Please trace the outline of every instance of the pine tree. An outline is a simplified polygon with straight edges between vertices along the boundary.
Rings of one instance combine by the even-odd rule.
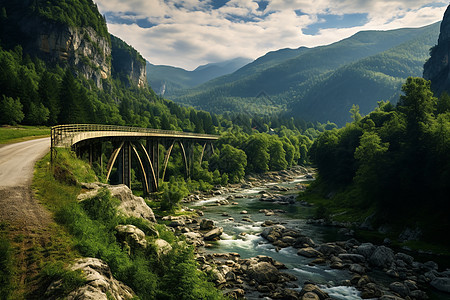
[[[60,88],[60,92],[59,97],[61,106],[61,110],[59,115],[58,120],[60,124],[67,124],[82,123],[84,122],[82,110],[80,106],[79,91],[78,85],[75,80],[70,69],[67,69],[64,75]]]

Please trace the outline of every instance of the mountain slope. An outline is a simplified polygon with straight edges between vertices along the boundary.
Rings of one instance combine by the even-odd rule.
[[[260,105],[269,105],[278,109],[285,109],[287,105],[292,108],[296,107],[295,103],[304,102],[310,105],[315,95],[312,91],[318,83],[331,78],[345,80],[342,76],[331,76],[332,73],[341,68],[407,43],[412,43],[410,49],[397,48],[405,53],[392,54],[388,67],[394,70],[387,73],[397,78],[396,72],[406,64],[406,70],[416,69],[425,62],[429,47],[433,45],[439,29],[439,23],[419,28],[410,28],[387,31],[370,31],[360,32],[351,37],[330,45],[308,49],[303,47],[290,52],[297,55],[283,60],[271,63],[269,54],[229,75],[217,78],[188,91],[174,95],[172,99],[179,102],[215,112],[225,112],[224,108],[228,110],[240,110],[243,104],[249,105],[255,108],[257,113]],[[368,61],[358,68],[370,68],[366,71],[375,72],[385,64],[382,58]],[[411,57],[406,59],[401,66],[396,66],[396,55],[404,55],[413,48],[418,46],[418,51],[414,51]],[[346,72],[347,75],[368,77],[364,72]],[[329,120],[343,120],[342,116],[331,116]],[[417,75],[421,73],[411,72],[412,73],[398,78],[405,78],[410,75]],[[388,84],[388,90],[396,90],[396,84],[394,88]],[[384,94],[384,98],[390,98],[393,93],[388,95]],[[327,107],[322,106],[316,109],[323,110]],[[364,86],[359,86],[362,90],[364,95]],[[302,110],[295,108],[295,113]],[[384,85],[380,85],[381,89],[385,89]],[[317,117],[308,115],[311,119]],[[219,109],[214,105],[220,105]]]
[[[232,73],[241,67],[252,61],[246,58],[236,58],[234,59],[216,63],[212,63],[200,66],[193,71],[189,71],[179,68],[162,65],[154,65],[148,62],[147,63],[147,67],[148,81],[152,88],[160,94],[171,95],[175,90],[191,88],[217,77]]]
[[[395,103],[397,102],[401,87],[407,77],[412,76],[421,77],[424,63],[427,59],[429,50],[435,42],[438,30],[437,24],[416,38],[391,49],[343,67],[331,72],[315,83],[311,85],[303,97],[291,105],[292,114],[309,120],[325,121],[330,120],[342,126],[347,122],[351,121],[349,111],[353,104],[359,104],[361,114],[366,114],[373,110],[379,100],[389,100]],[[283,97],[294,98],[294,93],[288,93]]]

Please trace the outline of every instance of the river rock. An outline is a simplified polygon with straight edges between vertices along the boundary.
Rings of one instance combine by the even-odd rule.
[[[214,227],[214,221],[209,219],[202,219],[200,223],[200,229],[203,230],[210,230],[214,229],[215,225]]]
[[[337,245],[333,243],[325,243],[327,244],[322,244],[319,246],[317,250],[322,253],[326,256],[334,255],[338,255],[346,252],[344,249]]]
[[[305,236],[301,236],[297,238],[294,244],[294,247],[297,248],[314,247],[315,247],[316,244],[315,243],[311,238]]]
[[[223,232],[223,228],[222,227],[218,227],[208,232],[204,235],[204,240],[209,241],[219,239]]]
[[[389,285],[390,290],[391,290],[401,296],[401,297],[405,297],[409,295],[410,291],[408,287],[404,284],[400,282],[394,282]]]
[[[322,300],[328,299],[330,298],[328,294],[320,289],[320,288],[313,284],[312,284],[306,283],[308,284],[305,284],[300,293],[301,298],[302,297],[306,294],[308,293],[312,293],[318,296],[319,299]],[[317,299],[315,298],[305,298],[308,299]]]
[[[395,256],[394,258],[394,253],[391,249],[384,246],[381,246],[377,247],[373,254],[370,256],[369,261],[372,266],[383,269],[388,267],[394,262]]]
[[[433,279],[430,284],[435,288],[438,290],[443,292],[450,293],[450,278],[446,277],[437,277]]]
[[[280,275],[280,273],[276,267],[275,267],[271,264],[267,262],[261,261],[263,262],[258,262],[254,264],[251,264],[248,268],[248,272],[247,272],[250,278],[255,280],[259,283],[265,283],[274,282],[274,283],[278,282]]]
[[[133,248],[140,247],[145,249],[147,246],[147,242],[146,237],[144,232],[135,226],[133,225],[119,225],[114,228],[117,232],[117,236],[118,240],[122,242],[126,242],[129,246]]]
[[[364,274],[365,272],[365,268],[359,264],[351,264],[349,268],[349,271],[360,274]]]
[[[311,247],[306,247],[308,248],[302,248],[298,250],[297,254],[301,256],[303,256],[309,258],[314,258],[322,256],[322,253],[318,251]]]
[[[86,280],[86,284],[78,288],[65,297],[65,299],[76,300],[74,299],[91,300],[96,300],[121,299],[121,300],[132,299],[135,295],[132,289],[123,283],[114,278],[108,265],[102,260],[95,258],[82,258],[77,260],[71,268],[72,271],[81,270]],[[51,284],[48,288],[45,294],[47,299],[55,299],[55,293],[61,290],[63,282],[60,280]]]
[[[339,254],[338,256],[340,259],[350,261],[356,263],[363,263],[365,262],[365,258],[363,255],[357,254],[352,254],[342,253],[344,254]]]
[[[376,245],[375,247],[372,243],[364,243],[360,245],[359,245],[356,250],[357,253],[364,256],[367,259],[369,259],[372,255],[376,249]]]

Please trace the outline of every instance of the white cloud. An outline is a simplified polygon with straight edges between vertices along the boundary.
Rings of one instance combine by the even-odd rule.
[[[211,1],[189,0],[96,0],[100,13],[130,19],[146,19],[157,26],[149,28],[141,28],[135,24],[130,25],[113,23],[107,24],[111,32],[133,46],[147,59],[154,64],[163,64],[192,69],[201,64],[242,56],[252,58],[256,58],[270,51],[286,47],[295,48],[302,46],[314,46],[332,43],[362,30],[385,30],[404,27],[419,27],[441,20],[448,2],[441,0],[431,1],[409,0],[341,0],[337,1],[325,0],[270,0],[264,12],[258,10],[259,6],[254,0],[232,0],[220,8],[213,11]],[[324,16],[352,14],[367,14],[367,24],[348,28],[335,28],[319,29],[316,35],[304,35],[301,30],[313,24],[323,21]]]

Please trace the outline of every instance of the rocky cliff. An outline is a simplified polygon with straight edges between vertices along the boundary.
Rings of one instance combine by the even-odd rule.
[[[450,94],[450,70],[449,65],[450,43],[450,6],[446,9],[440,29],[440,33],[437,45],[433,47],[430,51],[431,56],[424,66],[423,77],[428,80],[431,80],[431,87],[436,96],[438,96],[445,91]]]
[[[67,64],[73,68],[75,72],[89,80],[93,80],[96,86],[102,90],[104,80],[108,80],[111,76],[122,79],[130,86],[146,87],[146,78],[145,61],[137,51],[119,39],[121,45],[117,47],[118,41],[113,46],[104,20],[93,3],[83,6],[89,12],[76,17],[68,17],[66,13],[61,19],[57,13],[50,13],[55,6],[47,7],[42,3],[25,0],[17,5],[0,2],[2,13],[0,17],[0,39],[10,47],[21,45],[25,53],[35,56],[54,64]],[[78,25],[73,21],[88,16],[96,20],[89,23],[85,20]]]
[[[112,66],[113,76],[117,78],[121,79],[121,81],[129,84],[129,86],[136,86],[140,88],[147,86],[146,67],[146,62],[140,54],[133,48],[120,39],[112,35],[111,34],[112,54]]]

